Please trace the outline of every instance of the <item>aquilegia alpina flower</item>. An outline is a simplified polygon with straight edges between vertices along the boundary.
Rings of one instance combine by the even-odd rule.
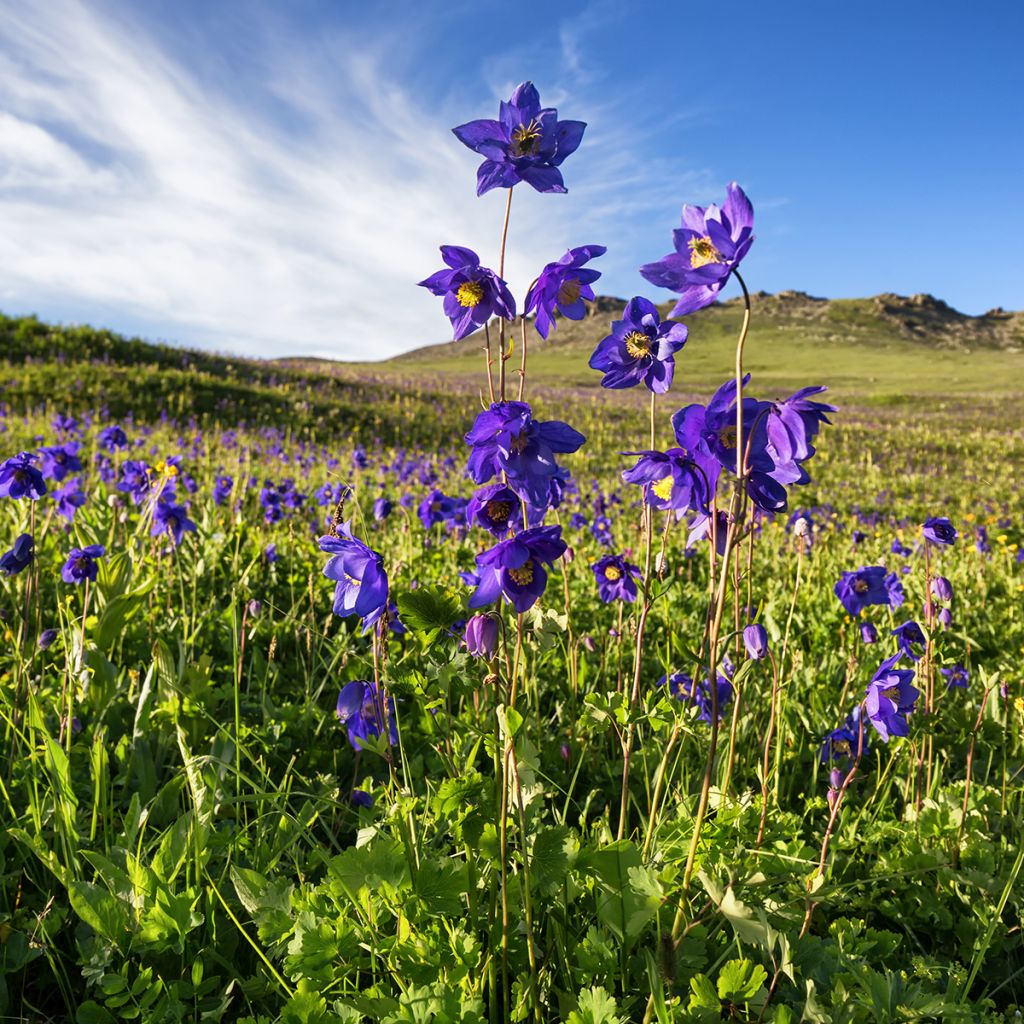
[[[536,310],[535,326],[539,334],[546,339],[555,327],[554,314],[556,310],[565,317],[574,320],[582,320],[586,313],[585,301],[594,301],[595,295],[591,286],[601,275],[599,271],[582,268],[589,260],[601,256],[607,251],[605,246],[589,245],[570,249],[557,261],[546,265],[526,295],[524,315]]]
[[[30,534],[24,533],[16,539],[11,549],[0,557],[0,572],[7,576],[17,575],[32,563],[34,556],[34,539]]]
[[[515,319],[515,301],[505,282],[492,271],[482,266],[476,253],[465,247],[444,245],[440,247],[443,260],[449,269],[442,269],[419,283],[434,295],[443,296],[443,308],[453,327],[453,340],[457,341],[484,326],[494,315],[509,320]]]
[[[767,417],[766,429],[769,454],[775,464],[770,476],[782,484],[809,482],[809,477],[802,463],[814,455],[815,450],[811,442],[820,428],[821,423],[830,423],[826,413],[838,411],[833,405],[810,400],[809,396],[828,390],[823,386],[803,387],[786,400],[766,404],[771,408]]]
[[[914,645],[926,646],[926,639],[921,628],[917,622],[910,620],[890,632],[897,638],[897,643],[901,653],[913,661],[918,661],[921,655],[914,652]]]
[[[940,670],[947,683],[947,689],[958,688],[967,688],[969,683],[969,671],[962,665],[958,664],[952,667],[944,667]]]
[[[185,506],[171,503],[159,502],[154,506],[153,521],[150,534],[155,537],[165,533],[171,536],[175,547],[180,546],[185,532],[195,532],[197,528],[195,522],[190,519]]]
[[[42,461],[41,472],[45,478],[51,478],[58,483],[62,481],[71,473],[80,472],[83,467],[80,459],[77,454],[81,446],[79,442],[70,442],[63,445],[41,448],[39,452]]]
[[[914,670],[894,668],[902,653],[898,653],[884,661],[867,687],[865,706],[867,717],[883,741],[887,743],[891,736],[906,736],[910,732],[906,717],[913,709],[920,692],[912,685]]]
[[[355,615],[361,617],[364,632],[380,618],[387,609],[388,595],[388,578],[380,555],[352,536],[349,523],[343,523],[339,528],[339,536],[324,536],[319,539],[319,549],[332,555],[323,570],[323,575],[337,582],[333,608],[335,614],[344,617]]]
[[[653,507],[662,510],[671,510],[676,512],[693,511],[709,514],[708,504],[709,492],[707,467],[694,460],[685,448],[670,448],[666,452],[648,451],[623,453],[639,456],[636,464],[621,474],[625,482],[642,486],[644,501]]]
[[[868,752],[868,739],[861,721],[861,708],[858,704],[847,718],[844,725],[832,731],[825,739],[821,747],[820,760],[822,764],[844,757],[849,763],[857,758],[858,752],[862,755]]]
[[[492,659],[497,649],[499,636],[499,628],[497,619],[492,615],[479,613],[470,617],[465,626],[463,641],[467,651],[473,657]]]
[[[470,608],[478,608],[504,597],[520,614],[532,607],[544,592],[547,579],[545,568],[563,555],[567,546],[561,538],[561,526],[542,526],[521,531],[515,538],[500,542],[476,557],[479,583],[469,602]]]
[[[651,392],[662,394],[670,390],[674,372],[674,355],[687,341],[688,329],[683,323],[661,322],[656,306],[647,299],[639,296],[631,299],[626,306],[622,320],[611,322],[611,334],[600,341],[589,361],[589,366],[604,373],[601,384],[604,388],[621,389],[644,383]]]
[[[756,623],[745,627],[743,631],[743,637],[745,648],[749,657],[755,660],[760,660],[766,657],[768,650],[768,636],[765,628],[762,624]]]
[[[62,578],[64,582],[77,585],[96,580],[98,572],[98,559],[105,555],[105,548],[101,545],[90,545],[83,548],[76,548],[71,551],[62,569]]]
[[[948,518],[942,517],[932,517],[925,521],[922,528],[923,535],[927,541],[937,545],[946,546],[952,545],[958,536],[957,531]]]
[[[635,601],[638,592],[635,580],[641,578],[641,572],[638,566],[631,564],[621,555],[605,555],[591,566],[596,579],[600,599],[606,603],[618,600],[628,603]]]
[[[538,93],[532,82],[524,82],[516,88],[508,102],[501,101],[498,120],[480,119],[455,127],[452,131],[461,142],[485,158],[477,172],[477,196],[497,187],[510,188],[524,180],[539,192],[562,193],[567,191],[558,167],[580,144],[586,125],[581,121],[558,120],[555,108],[541,108]]]
[[[5,461],[0,467],[0,497],[9,497],[15,499],[26,497],[36,500],[47,492],[47,487],[39,470],[34,466],[35,456],[29,452],[21,452]]]
[[[466,510],[467,521],[472,525],[478,525],[499,538],[505,538],[511,530],[517,529],[522,522],[522,503],[519,497],[511,488],[504,484],[492,484],[479,489],[470,500]]]
[[[674,318],[691,313],[714,302],[729,276],[745,256],[754,240],[752,205],[740,187],[734,182],[728,186],[726,200],[721,208],[713,204],[706,208],[683,205],[681,227],[673,232],[675,252],[640,268],[641,275],[652,284],[680,293],[680,297],[671,314]]]
[[[849,615],[856,616],[863,608],[874,605],[890,605],[893,599],[888,586],[888,575],[885,568],[881,566],[862,567],[852,572],[843,572],[834,586],[834,592]]]
[[[579,449],[586,438],[562,421],[533,421],[530,406],[524,402],[496,402],[478,415],[471,430],[465,435],[465,441],[472,449],[468,463],[469,474],[476,483],[482,484],[503,472],[507,475],[509,486],[537,509],[546,506],[550,497],[550,483],[560,470],[554,459],[555,453],[572,453]]]
[[[336,716],[341,724],[346,727],[348,741],[355,750],[360,750],[368,739],[379,735],[384,731],[382,703],[375,683],[371,681],[352,681],[344,686],[339,694],[336,707]],[[398,742],[397,729],[395,722],[393,699],[388,698],[389,738],[392,746]]]

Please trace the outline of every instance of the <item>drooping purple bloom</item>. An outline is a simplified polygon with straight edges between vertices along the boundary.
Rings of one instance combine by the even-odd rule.
[[[865,621],[860,624],[860,632],[862,641],[867,645],[872,645],[878,641],[878,634],[876,626],[871,621]]]
[[[356,806],[364,809],[368,809],[372,808],[374,801],[371,794],[361,789],[353,789],[350,795],[350,802]]]
[[[478,525],[500,539],[506,537],[510,531],[518,528],[522,521],[522,503],[518,495],[509,487],[503,484],[492,484],[479,489],[470,500],[466,512],[468,522],[472,525]]]
[[[568,319],[581,320],[586,314],[585,301],[594,301],[595,295],[591,286],[601,275],[599,271],[583,268],[589,260],[601,256],[607,251],[605,246],[589,245],[570,249],[557,261],[546,265],[526,295],[524,315],[536,310],[535,326],[539,334],[546,339],[555,327],[554,314],[556,310]]]
[[[662,676],[657,685],[668,685],[669,692],[681,701],[688,702],[692,700],[699,710],[699,719],[711,725],[713,708],[711,689],[707,679],[702,680],[691,695],[693,684],[692,678],[687,673],[674,673],[670,676]],[[717,708],[719,722],[722,718],[725,708],[733,698],[733,685],[722,673],[717,675]]]
[[[889,607],[894,610],[902,606],[905,601],[905,592],[902,583],[897,573],[893,572],[886,575],[884,583],[888,597]]]
[[[856,616],[863,608],[875,605],[888,605],[890,601],[890,594],[886,584],[887,576],[885,568],[881,566],[866,566],[851,572],[843,572],[834,586],[834,592],[849,615]]]
[[[921,655],[914,652],[914,645],[924,646],[926,642],[923,632],[917,622],[909,620],[890,632],[896,637],[900,652],[913,661],[918,661]]]
[[[952,600],[953,595],[953,591],[951,583],[948,578],[941,576],[937,576],[932,579],[931,586],[931,593],[937,600],[946,601]]]
[[[83,548],[76,548],[71,551],[62,569],[62,578],[64,582],[77,585],[96,580],[98,572],[98,559],[105,555],[105,548],[101,545],[90,545]]]
[[[38,648],[45,651],[52,645],[59,635],[55,628],[47,628],[40,633],[37,643]]]
[[[728,186],[726,200],[721,208],[713,204],[706,208],[683,205],[681,227],[673,232],[675,252],[640,268],[641,275],[653,284],[681,294],[671,316],[680,317],[714,303],[731,273],[736,269],[754,241],[752,205],[740,187],[734,182]]]
[[[953,620],[951,611],[947,606],[940,609],[938,616],[938,620],[943,629],[947,630],[952,626]]]
[[[390,500],[382,496],[375,500],[372,511],[375,520],[379,522],[385,520],[391,513],[393,509],[393,505]]]
[[[948,546],[953,544],[957,537],[957,531],[948,518],[942,517],[931,517],[923,523],[922,531],[926,541],[942,546]]]
[[[264,558],[267,564],[273,564],[278,561],[279,557],[276,544],[270,543],[264,547]]]
[[[463,641],[467,651],[473,657],[490,659],[494,657],[498,644],[499,628],[497,619],[493,615],[479,613],[470,617],[465,626]]]
[[[532,83],[528,81],[517,86],[508,102],[501,101],[498,120],[480,119],[455,127],[452,131],[461,142],[485,158],[477,173],[477,196],[497,187],[511,188],[523,180],[541,193],[563,193],[567,191],[558,167],[580,144],[586,125],[581,121],[558,120],[556,108],[541,108],[538,92]]]
[[[437,524],[448,523],[458,518],[461,514],[465,506],[465,500],[445,495],[440,489],[435,489],[426,496],[418,507],[418,516],[425,529],[429,530]]]
[[[480,608],[503,597],[520,613],[527,611],[542,595],[546,586],[547,576],[544,566],[550,566],[563,555],[567,546],[561,538],[561,528],[557,526],[542,526],[524,530],[513,538],[499,543],[476,557],[479,583],[469,602],[470,608]]]
[[[197,528],[196,523],[189,518],[186,508],[182,505],[162,501],[156,503],[153,512],[153,522],[150,531],[150,535],[155,537],[165,533],[172,537],[175,548],[180,545],[185,532],[195,532]]]
[[[0,557],[0,573],[9,577],[19,574],[31,564],[34,558],[34,539],[30,534],[24,533],[17,537],[11,549]]]
[[[341,724],[345,726],[349,743],[357,751],[363,748],[367,740],[382,734],[384,730],[383,702],[373,681],[352,681],[341,688],[336,707],[336,716]],[[393,699],[388,699],[389,739],[392,746],[398,742]]]
[[[561,421],[537,421],[533,419],[530,407],[526,402],[496,402],[478,415],[465,440],[472,450],[468,463],[469,474],[476,483],[483,484],[503,472],[507,474],[509,486],[534,507],[545,507],[549,498],[551,479],[559,473],[554,453],[573,453],[584,443],[584,436]]]
[[[100,446],[104,447],[107,451],[112,453],[117,449],[125,447],[128,442],[127,436],[121,427],[116,425],[111,425],[100,431],[97,439]]]
[[[69,481],[52,493],[53,498],[57,501],[57,513],[69,521],[73,521],[77,510],[88,501],[79,477]]]
[[[898,653],[884,661],[869,684],[866,691],[865,709],[867,717],[884,743],[889,741],[890,736],[906,736],[910,732],[906,717],[913,709],[920,692],[912,685],[915,671],[908,669],[897,669],[895,665],[902,653]]]
[[[743,631],[743,637],[745,648],[749,657],[755,660],[763,660],[768,654],[768,637],[766,629],[762,624],[754,623],[745,627]]]
[[[687,341],[688,329],[685,325],[668,321],[661,322],[657,309],[648,299],[639,296],[631,299],[626,306],[622,320],[612,321],[610,334],[600,341],[589,361],[589,366],[604,373],[601,383],[604,388],[623,389],[643,383],[652,393],[663,394],[671,388],[674,372],[674,355]]]
[[[815,450],[811,442],[818,432],[822,423],[830,423],[826,413],[837,411],[835,406],[810,400],[809,396],[828,390],[823,386],[802,388],[785,400],[768,404],[770,408],[766,422],[767,450],[775,465],[770,476],[784,485],[795,483],[801,484],[809,482],[809,477],[802,464],[814,455]]]
[[[969,684],[969,672],[963,665],[958,664],[952,667],[943,667],[940,671],[945,678],[947,683],[947,689],[958,688],[967,688]]]
[[[388,601],[388,578],[380,555],[352,536],[349,522],[339,526],[339,536],[324,536],[319,539],[320,550],[332,555],[323,570],[323,574],[337,583],[333,607],[334,613],[343,617],[357,614],[361,619],[364,632],[385,613]]]
[[[643,578],[639,567],[628,562],[623,555],[605,555],[592,565],[600,598],[605,604],[618,600],[628,603],[635,601],[638,591],[635,580]]]
[[[638,456],[637,464],[622,473],[623,481],[642,486],[644,501],[653,507],[662,510],[671,510],[680,514],[688,510],[708,514],[709,484],[706,459],[698,463],[685,448],[672,448],[664,452],[650,451],[622,453]]]
[[[29,452],[21,452],[5,461],[0,467],[0,496],[15,499],[27,497],[34,501],[47,493],[47,487],[42,475],[34,465],[36,456]]]
[[[476,253],[465,247],[444,245],[440,247],[443,260],[448,268],[440,270],[418,284],[437,296],[443,296],[443,308],[453,327],[453,340],[457,341],[484,326],[494,315],[511,321],[516,316],[515,301],[505,282],[492,271],[482,266]]]
[[[63,481],[70,473],[80,472],[83,468],[81,461],[77,454],[81,446],[79,442],[70,442],[63,445],[40,448],[40,455],[42,462],[41,470],[44,477],[59,482]]]

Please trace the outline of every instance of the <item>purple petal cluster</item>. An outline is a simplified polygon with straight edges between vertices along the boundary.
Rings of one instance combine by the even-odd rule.
[[[627,561],[624,555],[605,555],[591,566],[594,573],[600,599],[607,604],[617,600],[629,603],[635,601],[638,591],[635,580],[643,578],[639,567]]]
[[[502,597],[521,613],[533,606],[545,590],[547,578],[545,566],[549,567],[565,553],[567,545],[561,537],[561,526],[542,526],[524,530],[513,538],[500,542],[476,557],[478,586],[469,601],[470,608],[478,608],[494,602]]]
[[[594,301],[595,295],[591,286],[601,275],[599,271],[583,268],[587,262],[604,254],[607,248],[599,245],[589,245],[570,249],[557,261],[546,265],[526,295],[524,315],[536,311],[535,325],[539,334],[546,339],[555,327],[554,315],[556,310],[564,317],[579,321],[586,315],[585,301]]]
[[[492,271],[482,266],[478,255],[468,248],[444,245],[440,247],[443,260],[448,269],[442,269],[419,283],[434,295],[443,297],[443,308],[453,327],[453,340],[457,341],[485,325],[494,315],[511,321],[516,315],[515,301],[505,282]]]
[[[333,608],[335,614],[344,617],[355,615],[360,617],[364,632],[385,613],[388,603],[388,577],[380,555],[352,536],[349,523],[342,523],[336,536],[324,536],[319,539],[320,550],[332,555],[323,570],[323,575],[337,582]]]
[[[655,305],[639,295],[627,303],[622,320],[612,321],[610,334],[599,343],[589,361],[589,367],[603,372],[602,386],[611,389],[621,389],[635,386],[642,383],[651,391],[658,394],[666,393],[671,388],[674,372],[674,355],[687,341],[688,329],[685,325],[668,321],[662,323]]]

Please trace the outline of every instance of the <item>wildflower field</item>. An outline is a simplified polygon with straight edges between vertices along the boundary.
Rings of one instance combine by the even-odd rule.
[[[506,237],[494,238],[495,271],[464,246],[443,246],[444,269],[424,279],[452,322],[456,356],[416,356],[376,368],[235,362],[22,319],[3,319],[0,497],[3,647],[0,651],[0,1017],[17,1020],[374,1022],[1015,1021],[1023,999],[1024,521],[1018,354],[855,349],[832,391],[825,343],[790,364],[777,338],[767,359],[740,264],[754,239],[752,204],[734,184],[721,207],[685,207],[672,253],[640,270],[657,292],[591,314],[603,245],[573,247],[515,295],[502,277]],[[492,120],[462,124],[455,134],[483,157],[478,190],[505,189],[505,228],[515,186],[564,191],[560,165],[578,146],[584,124],[557,118],[526,82]],[[588,329],[587,352],[554,339]],[[721,327],[700,353],[702,315]]]

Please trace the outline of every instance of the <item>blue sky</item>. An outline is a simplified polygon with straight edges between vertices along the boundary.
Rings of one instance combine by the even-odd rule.
[[[540,197],[520,185],[514,196],[507,275],[518,296],[543,264],[579,243],[607,244],[600,292],[670,297],[642,281],[635,268],[668,252],[682,202],[715,202],[735,178],[755,203],[757,239],[744,273],[753,290],[795,288],[830,297],[928,291],[973,315],[995,306],[1023,309],[1024,6],[1009,2],[967,6],[950,2],[764,3],[462,3],[220,0],[51,0],[38,4],[0,0],[0,308],[243,354],[381,357],[449,336],[439,303],[414,284],[439,267],[438,244],[463,244],[495,263],[504,194],[474,198],[476,156],[453,139],[451,125],[496,114],[497,104],[520,80],[533,79],[544,102],[589,125],[581,149],[563,166],[569,195]]]

